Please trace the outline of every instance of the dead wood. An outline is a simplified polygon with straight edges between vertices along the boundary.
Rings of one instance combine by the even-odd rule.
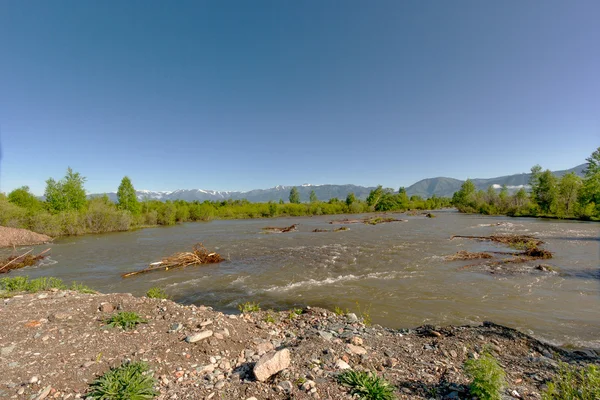
[[[263,230],[268,232],[271,233],[285,233],[295,231],[297,231],[297,228],[298,224],[293,224],[293,225],[286,227],[266,227],[262,228]]]
[[[398,219],[390,217],[382,217],[379,216],[375,217],[368,217],[361,219],[349,219],[335,220],[328,222],[331,224],[353,224],[362,223],[366,224],[375,225],[382,223],[399,222],[406,222],[406,220]]]
[[[7,273],[12,270],[34,265],[40,261],[48,256],[47,254],[51,249],[47,249],[37,255],[33,254],[29,254],[34,250],[30,250],[20,255],[16,256],[11,256],[3,260],[0,260],[0,265],[3,265],[0,268],[0,273]]]
[[[144,273],[162,270],[167,271],[170,269],[183,268],[191,265],[208,264],[218,263],[224,260],[218,253],[214,252],[209,253],[201,243],[197,243],[193,248],[193,252],[185,252],[177,253],[158,262],[152,263],[146,268],[142,270],[126,273],[122,275],[122,279],[128,277]]]
[[[493,256],[489,254],[484,252],[474,253],[466,251],[460,251],[456,253],[457,254],[447,256],[444,258],[448,261],[463,260],[484,259],[488,259],[493,258]]]
[[[524,247],[528,245],[532,245],[538,246],[544,243],[544,242],[532,236],[526,235],[502,235],[480,236],[457,235],[453,235],[450,239],[459,238],[464,238],[480,240],[489,241],[510,245],[521,245]]]

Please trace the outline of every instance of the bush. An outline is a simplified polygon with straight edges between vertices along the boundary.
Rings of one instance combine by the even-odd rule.
[[[558,373],[548,385],[547,389],[542,394],[542,400],[593,400],[600,399],[600,370],[597,366],[589,364],[586,368],[573,366],[565,363],[560,363]]]
[[[373,400],[391,400],[395,398],[393,387],[386,381],[373,373],[362,372],[350,370],[347,370],[338,376],[338,381],[341,385],[350,389],[351,395],[356,396],[360,399]]]
[[[147,321],[134,312],[120,312],[112,316],[106,320],[106,327],[109,328],[117,327],[118,326],[125,330],[134,329],[139,323],[147,323]]]
[[[90,386],[90,391],[85,398],[99,400],[138,400],[153,399],[159,394],[154,388],[156,381],[151,374],[147,373],[149,369],[148,365],[142,362],[123,364],[117,368],[112,368],[106,373],[94,381]]]
[[[479,359],[471,359],[465,362],[464,366],[466,374],[473,380],[470,386],[470,393],[482,400],[500,400],[502,390],[505,385],[505,372],[494,357],[488,353],[483,353]]]
[[[162,289],[158,287],[152,287],[147,291],[146,295],[148,298],[167,299],[168,297],[165,291]]]

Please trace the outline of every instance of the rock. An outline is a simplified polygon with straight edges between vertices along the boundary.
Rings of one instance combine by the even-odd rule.
[[[17,392],[18,395],[23,395],[25,390],[23,387],[20,387],[18,391]]]
[[[213,334],[213,332],[209,330],[205,330],[207,331],[202,331],[192,335],[186,337],[185,341],[189,343],[194,343],[207,338],[211,337]]]
[[[65,312],[56,312],[48,317],[49,321],[53,321],[51,322],[66,320],[72,317],[71,316],[71,315]]]
[[[358,355],[366,354],[367,353],[366,349],[365,349],[362,347],[350,344],[347,344],[346,347],[347,352]]]
[[[336,361],[335,366],[337,369],[342,370],[350,369],[351,368],[349,364],[341,359]]]
[[[49,395],[52,388],[49,384],[39,395],[40,396],[36,397],[36,400],[42,400],[46,398]]]
[[[291,393],[293,389],[293,386],[291,382],[287,380],[279,383],[277,386],[278,389],[287,394]]]
[[[255,397],[250,397],[245,400],[259,400]]]
[[[34,384],[38,382],[39,380],[40,379],[36,376],[33,376],[29,381],[30,384]]]
[[[266,342],[258,344],[257,349],[257,351],[258,355],[262,355],[271,351],[274,350],[274,347],[272,343],[268,342]]]
[[[225,385],[226,382],[223,380],[218,381],[215,385],[215,389],[222,389]]]
[[[383,364],[385,367],[392,368],[398,364],[398,360],[395,358],[387,357],[389,358],[386,358]]]
[[[454,358],[456,358],[458,355],[456,351],[454,350],[450,350],[450,355]]]
[[[355,336],[351,338],[350,342],[352,345],[361,346],[363,345],[363,339],[359,337]]]
[[[330,333],[325,331],[318,331],[319,336],[328,341],[331,341],[333,337],[333,334]]]
[[[12,346],[2,347],[0,350],[0,356],[5,357],[9,355],[14,351],[15,347],[15,345],[10,345]]]
[[[105,303],[101,303],[98,310],[104,313],[108,313],[113,312],[115,308],[114,307],[112,304],[104,302]]]
[[[180,323],[174,323],[170,326],[169,333],[174,333],[180,331],[182,328],[183,330],[183,325]]]
[[[254,367],[253,371],[257,380],[263,382],[271,376],[289,367],[290,363],[290,353],[288,349],[283,349],[283,350],[268,353],[261,357]]]

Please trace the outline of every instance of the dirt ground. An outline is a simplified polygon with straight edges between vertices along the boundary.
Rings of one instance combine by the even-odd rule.
[[[599,363],[598,353],[590,350],[570,352],[545,344],[517,331],[490,323],[469,327],[441,327],[425,326],[409,330],[393,330],[375,326],[366,326],[353,314],[339,316],[325,309],[306,308],[300,316],[289,312],[263,311],[240,315],[226,315],[203,306],[184,306],[168,300],[137,298],[127,294],[80,294],[74,291],[55,291],[22,295],[0,300],[0,399],[85,398],[89,383],[112,367],[126,360],[144,360],[149,364],[156,378],[161,399],[351,399],[346,389],[337,383],[336,377],[343,368],[374,371],[394,385],[398,399],[453,399],[468,398],[467,379],[462,368],[464,361],[488,349],[506,370],[508,384],[504,398],[539,399],[545,384],[553,375],[559,360],[580,364]],[[289,349],[290,365],[262,382],[256,379],[253,371],[256,361],[282,349]],[[105,319],[120,310],[136,312],[149,321],[130,331],[105,327]],[[206,338],[189,344],[185,339],[202,332]]]
[[[51,237],[24,229],[0,226],[0,248],[5,247],[21,246],[43,244],[52,241]]]

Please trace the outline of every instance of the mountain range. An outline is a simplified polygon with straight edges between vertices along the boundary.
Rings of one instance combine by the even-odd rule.
[[[173,191],[158,191],[140,190],[136,191],[139,200],[152,199],[162,201],[172,200],[199,201],[218,201],[230,199],[234,200],[245,199],[251,202],[262,202],[288,200],[289,194],[293,186],[278,186],[268,189],[257,189],[245,192],[237,191],[220,191],[197,189],[181,189]],[[326,201],[332,198],[345,199],[348,194],[353,192],[357,198],[364,200],[375,187],[366,187],[349,184],[341,185],[330,184],[320,185],[303,184],[296,186],[302,202],[309,201],[310,192],[314,190],[319,200]],[[406,188],[407,194],[411,196],[416,195],[426,198],[435,195],[439,197],[450,197],[458,190],[465,181],[446,177],[438,177],[421,180]],[[486,190],[491,186],[498,190],[505,184],[511,193],[521,188],[528,188],[528,184],[531,174],[527,173],[518,174],[486,179],[471,179],[477,189]],[[573,172],[582,177],[587,164],[583,164],[573,168],[554,172],[559,177],[567,173]],[[116,201],[117,197],[115,192],[106,193],[111,200]]]

